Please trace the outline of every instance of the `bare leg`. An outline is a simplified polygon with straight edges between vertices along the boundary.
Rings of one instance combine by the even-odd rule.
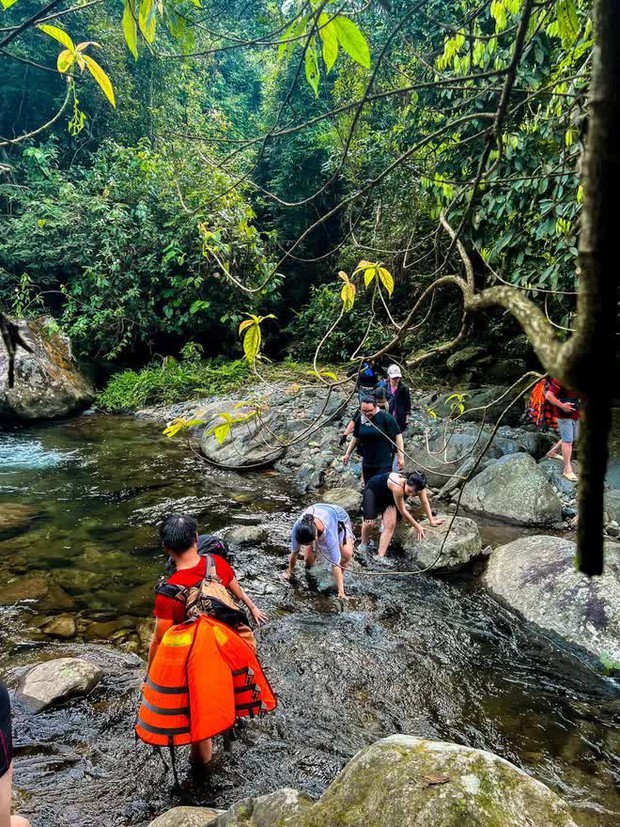
[[[571,463],[572,451],[572,443],[562,442],[561,445],[562,456],[564,463],[563,474],[573,474],[573,471]]]
[[[378,553],[378,557],[385,557],[396,527],[396,508],[391,506],[385,510],[382,516],[383,522],[383,529],[381,533]]]
[[[353,555],[353,551],[354,541],[352,537],[348,537],[345,542],[341,545],[340,549],[341,553],[341,560],[340,564],[342,568],[346,570],[349,565]]]
[[[563,444],[561,440],[557,440],[559,441],[547,452],[546,457],[551,459],[558,456],[561,448]]]
[[[12,763],[8,770],[0,779],[0,827],[30,827],[29,821],[21,816],[10,816],[11,798],[11,788],[13,772],[13,767]]]
[[[208,764],[212,758],[212,739],[209,738],[192,745],[192,757],[194,760],[203,764]]]
[[[372,529],[374,525],[374,520],[364,520],[362,527],[362,532],[361,541],[363,545],[368,545],[369,540]]]

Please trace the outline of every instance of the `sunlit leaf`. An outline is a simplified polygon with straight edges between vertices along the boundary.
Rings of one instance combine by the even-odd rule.
[[[374,265],[364,271],[364,283],[367,288],[373,280],[375,275],[377,271],[377,267]]]
[[[366,68],[370,68],[370,52],[368,44],[365,37],[355,23],[348,18],[342,15],[338,15],[332,21],[332,25],[339,44],[348,55],[359,64]]]
[[[246,331],[243,341],[243,347],[245,356],[248,362],[254,363],[260,351],[262,336],[259,323],[251,322]]]
[[[0,0],[1,5],[2,5],[5,10],[9,9],[18,0]]]
[[[249,327],[257,322],[253,319],[247,319],[243,321],[242,321],[239,326],[239,334],[240,334]]]
[[[150,44],[154,42],[156,31],[156,8],[153,0],[142,0],[139,11],[138,20],[140,30],[144,36],[145,40]]]
[[[324,377],[333,381],[338,381],[338,376],[334,373],[330,371],[324,370],[320,371],[320,375]]]
[[[318,23],[320,36],[322,41],[322,53],[328,74],[330,72],[338,56],[339,49],[337,36],[333,22],[328,14],[322,13],[319,17]]]
[[[220,424],[215,427],[209,432],[214,434],[219,444],[222,444],[230,433],[231,432],[232,424],[228,422],[225,422]]]
[[[108,76],[98,63],[93,58],[88,55],[84,54],[83,58],[86,63],[88,69],[93,77],[99,85],[112,106],[116,107],[115,97],[112,85]]]
[[[137,35],[137,25],[135,11],[135,6],[132,0],[125,0],[122,22],[122,27],[125,40],[128,47],[133,56],[137,60],[138,56]]]
[[[59,53],[57,60],[57,68],[59,72],[64,73],[68,72],[74,63],[75,59],[74,53],[68,49],[65,49]]]
[[[556,7],[556,15],[559,33],[562,41],[563,48],[568,49],[573,45],[579,36],[580,27],[576,8],[573,0],[558,0]]]
[[[318,93],[320,78],[318,63],[317,49],[315,41],[311,40],[307,47],[305,57],[305,65],[306,79],[313,90],[316,97],[318,97]]]
[[[356,286],[348,280],[343,286],[341,292],[341,299],[342,299],[345,312],[350,312],[354,305],[356,290]]]
[[[304,34],[307,23],[307,16],[303,16],[294,20],[284,32],[282,39],[278,48],[278,58],[280,59],[291,54],[297,44],[301,42],[299,39]]]
[[[38,28],[49,36],[61,43],[67,49],[73,52],[75,48],[74,44],[70,36],[63,30],[56,26],[45,24],[39,24]]]
[[[394,279],[392,275],[386,268],[382,267],[378,267],[378,272],[379,278],[381,282],[387,291],[390,297],[392,295],[394,288]]]
[[[186,429],[187,425],[187,420],[183,418],[176,418],[165,428],[163,432],[167,437],[171,438],[175,436],[179,431]]]
[[[365,260],[361,260],[354,271],[353,276],[360,272],[364,271],[367,269],[376,266],[371,262]]]

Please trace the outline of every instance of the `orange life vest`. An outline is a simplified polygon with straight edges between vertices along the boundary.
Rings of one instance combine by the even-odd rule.
[[[534,387],[531,392],[530,397],[527,414],[529,420],[538,428],[557,428],[557,422],[553,407],[546,399],[546,394],[549,383],[548,378],[542,378]]]
[[[163,636],[145,682],[135,732],[143,742],[156,746],[178,746],[198,742],[219,734],[232,727],[236,718],[276,709],[276,700],[257,658],[250,646],[229,627],[203,614],[195,621],[171,627]]]

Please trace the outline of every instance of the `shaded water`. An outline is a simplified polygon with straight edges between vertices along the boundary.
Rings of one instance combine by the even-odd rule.
[[[156,814],[182,802],[229,806],[235,799],[289,785],[318,796],[352,754],[381,736],[399,732],[446,739],[493,750],[551,786],[573,805],[575,820],[584,827],[620,824],[620,801],[616,787],[620,765],[620,695],[615,684],[593,671],[585,655],[539,632],[488,597],[471,575],[448,580],[419,577],[372,576],[362,570],[350,578],[351,601],[343,608],[333,598],[329,577],[322,572],[290,588],[276,577],[285,562],[287,533],[299,508],[287,479],[266,474],[232,475],[212,471],[150,425],[125,418],[82,417],[69,423],[0,434],[0,501],[33,504],[33,520],[28,532],[0,542],[0,674],[14,687],[27,664],[63,654],[80,654],[104,665],[107,675],[90,698],[33,717],[16,705],[17,747],[16,783],[21,792],[21,809],[32,817],[34,827],[145,825]],[[259,548],[236,552],[233,562],[241,581],[271,618],[260,634],[260,650],[281,703],[276,713],[242,728],[232,758],[217,758],[209,781],[200,786],[186,778],[181,792],[173,792],[170,774],[145,746],[135,747],[132,731],[143,664],[135,653],[148,636],[153,584],[164,565],[152,527],[171,508],[193,512],[208,532],[243,523],[269,524],[272,537]],[[77,618],[78,639],[54,643],[41,631],[46,621],[59,614]],[[9,606],[11,594],[39,601]]]

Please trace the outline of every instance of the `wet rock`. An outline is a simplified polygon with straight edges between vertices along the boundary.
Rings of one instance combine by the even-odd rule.
[[[36,666],[27,674],[18,691],[18,695],[28,704],[33,711],[39,712],[52,705],[72,697],[86,695],[96,686],[103,674],[99,668],[88,662],[79,658],[61,658],[47,661]]]
[[[620,522],[620,489],[613,489],[605,492],[605,510],[608,516],[610,522],[615,521]]]
[[[577,489],[577,483],[569,480],[563,476],[563,464],[556,460],[544,458],[539,461],[538,465],[561,496],[568,498],[575,498]],[[577,475],[579,468],[577,463],[573,462],[572,465]]]
[[[316,804],[299,815],[279,822],[290,827],[358,827],[362,825],[380,825],[386,827],[467,827],[496,825],[506,827],[577,827],[566,804],[548,788],[509,762],[489,752],[446,742],[432,741],[404,735],[395,735],[383,739],[357,753]]]
[[[545,475],[529,455],[522,453],[505,456],[489,464],[487,468],[464,486],[461,502],[462,506],[473,513],[515,524],[530,526],[553,526],[561,520],[561,503]]]
[[[147,827],[206,827],[213,824],[223,811],[209,808],[186,806],[181,806],[172,809],[153,820]]]
[[[416,565],[422,568],[438,571],[453,571],[461,568],[482,554],[482,543],[477,524],[471,519],[460,517],[451,518],[449,516],[441,526],[431,527],[427,520],[421,521],[426,535],[423,541],[417,540],[415,530],[408,529],[402,541],[406,551]]]
[[[40,609],[50,612],[60,612],[73,609],[75,605],[73,599],[54,583],[39,575],[34,574],[15,578],[0,586],[0,606],[7,606],[26,601],[37,602]]]
[[[326,503],[339,506],[352,515],[358,515],[361,509],[362,495],[358,489],[342,487],[329,489],[321,495],[321,500]]]
[[[241,526],[233,529],[227,533],[226,538],[228,542],[238,545],[251,545],[258,544],[267,539],[268,535],[267,527],[258,525],[260,526]]]
[[[228,812],[220,816],[215,822],[215,827],[271,827],[301,824],[302,815],[312,809],[313,801],[309,797],[291,788],[282,788],[266,795],[255,798],[244,799],[234,804]]]
[[[407,443],[406,450],[409,458],[407,465],[424,469],[429,485],[440,488],[450,481],[468,459],[478,458],[484,450],[486,458],[497,458],[503,455],[502,449],[493,442],[486,448],[490,432],[486,431],[481,432],[479,427],[458,425],[453,427],[437,429],[429,438],[428,443]]]
[[[39,509],[31,505],[5,502],[0,504],[0,539],[10,538],[27,531],[34,520],[40,513]]]
[[[235,403],[230,401],[218,401],[207,406],[201,413],[206,426],[201,438],[201,449],[205,457],[211,462],[233,468],[261,467],[271,465],[283,457],[286,451],[277,437],[286,435],[286,419],[280,411],[272,408],[244,422],[235,423],[221,445],[213,434],[209,434],[210,429],[225,422],[222,413],[236,418],[248,414],[250,409],[235,409]]]
[[[620,662],[620,544],[606,542],[605,571],[602,576],[590,578],[576,571],[575,564],[576,544],[571,540],[549,536],[532,536],[519,539],[495,549],[490,558],[484,580],[488,588],[518,610],[529,620],[598,655],[605,654]]]
[[[120,637],[124,637],[134,629],[135,625],[135,618],[127,617],[123,617],[105,622],[94,622],[88,625],[86,632],[87,639],[92,640],[112,640],[121,633]]]
[[[69,615],[65,615],[52,618],[41,627],[41,631],[48,636],[53,637],[67,639],[75,636],[77,630],[75,618]]]
[[[58,332],[50,333],[43,321],[16,321],[20,335],[32,352],[18,347],[15,357],[15,380],[13,389],[8,387],[8,366],[9,358],[4,344],[0,338],[0,420],[33,420],[63,417],[74,411],[87,406],[94,398],[94,390],[89,382],[79,371],[72,355],[69,340]]]
[[[457,372],[479,357],[485,354],[485,348],[472,345],[453,352],[446,360],[446,367],[451,371],[457,371]]]

